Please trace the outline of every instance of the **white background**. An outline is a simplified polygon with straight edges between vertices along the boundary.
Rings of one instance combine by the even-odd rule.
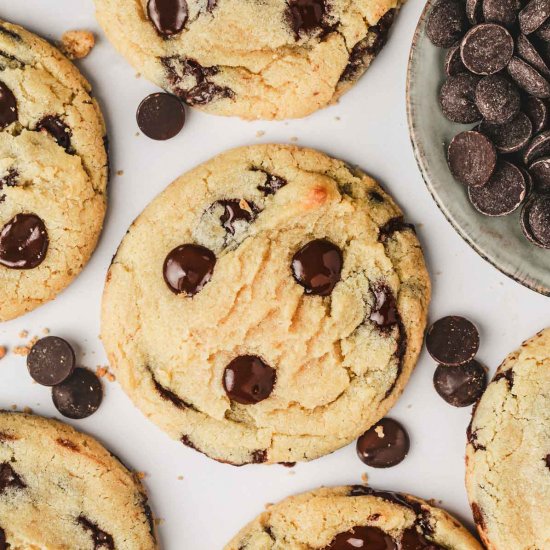
[[[426,253],[434,285],[431,320],[447,314],[464,314],[476,322],[481,330],[480,360],[493,372],[504,357],[528,337],[550,323],[550,300],[508,279],[475,254],[444,219],[426,189],[417,168],[410,145],[405,112],[406,65],[413,32],[424,2],[409,0],[396,21],[390,41],[361,82],[336,105],[303,120],[276,123],[250,122],[210,116],[189,110],[187,123],[180,135],[168,142],[154,142],[136,134],[135,111],[141,99],[157,89],[137,74],[109,45],[95,20],[93,0],[0,0],[0,18],[21,24],[49,38],[58,39],[65,30],[80,28],[93,29],[99,42],[89,57],[79,65],[91,82],[105,114],[109,128],[113,177],[110,185],[109,210],[100,244],[90,263],[74,284],[54,301],[27,316],[0,326],[0,345],[14,346],[22,342],[17,336],[23,328],[36,335],[45,327],[76,345],[80,364],[94,369],[107,361],[98,337],[100,301],[105,273],[116,247],[132,220],[173,178],[220,152],[238,145],[266,142],[288,142],[298,137],[298,144],[314,147],[358,165],[380,180],[403,207],[409,220],[415,222]],[[432,386],[433,362],[424,351],[414,375],[391,415],[407,426],[412,442],[410,454],[401,465],[385,470],[370,469],[357,460],[354,444],[313,462],[293,467],[255,465],[238,468],[217,463],[168,438],[136,410],[116,383],[106,383],[106,396],[99,412],[73,425],[94,435],[131,467],[147,473],[146,482],[155,514],[164,521],[159,528],[163,549],[219,550],[245,523],[261,512],[266,504],[321,485],[359,483],[365,471],[374,487],[406,491],[422,497],[440,499],[445,507],[471,526],[471,518],[463,485],[465,432],[471,409],[454,409],[439,398]],[[28,406],[40,414],[57,416],[47,388],[31,383],[23,358],[10,354],[0,361],[0,407]]]

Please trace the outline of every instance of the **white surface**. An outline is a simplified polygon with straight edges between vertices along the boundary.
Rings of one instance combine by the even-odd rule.
[[[405,75],[410,43],[423,2],[411,0],[398,17],[390,41],[361,82],[336,105],[304,120],[275,123],[250,123],[188,111],[188,122],[181,134],[169,142],[154,142],[136,134],[135,110],[141,99],[157,89],[142,78],[112,49],[96,23],[92,0],[0,0],[0,17],[21,24],[54,40],[68,29],[85,28],[97,31],[98,44],[90,56],[79,65],[92,82],[109,124],[113,175],[110,187],[110,206],[103,235],[93,259],[75,283],[53,302],[20,319],[0,326],[0,345],[16,346],[21,329],[38,335],[44,327],[76,344],[81,365],[93,368],[106,361],[99,337],[99,306],[105,272],[125,230],[148,202],[178,175],[230,147],[259,142],[288,142],[296,136],[300,145],[311,146],[357,164],[380,180],[400,203],[410,221],[415,222],[427,256],[434,285],[431,319],[453,313],[468,315],[480,325],[482,340],[479,357],[493,372],[505,355],[541,328],[550,324],[550,301],[506,278],[474,253],[444,219],[426,190],[413,158],[405,117]],[[439,398],[432,386],[433,362],[424,352],[407,388],[391,415],[406,424],[412,440],[411,453],[401,465],[384,471],[368,468],[357,459],[353,444],[327,457],[289,469],[281,466],[247,466],[239,468],[217,463],[170,439],[137,411],[116,383],[107,383],[104,404],[94,416],[73,425],[98,437],[129,466],[147,473],[146,482],[155,514],[164,520],[159,529],[163,549],[219,550],[239,528],[263,510],[265,504],[322,485],[361,483],[361,474],[367,472],[372,486],[409,492],[422,497],[439,499],[448,510],[471,525],[463,481],[465,432],[471,409],[454,409]],[[0,407],[26,406],[43,415],[56,415],[48,390],[31,382],[23,358],[10,354],[0,362]],[[260,139],[255,136],[259,130],[266,132]]]

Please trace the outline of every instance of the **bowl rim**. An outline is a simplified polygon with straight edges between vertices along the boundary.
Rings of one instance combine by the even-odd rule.
[[[417,62],[417,47],[425,26],[427,16],[436,0],[427,0],[416,26],[408,58],[406,80],[406,109],[409,134],[416,162],[426,186],[433,200],[446,219],[462,239],[482,258],[499,271],[516,282],[529,289],[546,296],[550,296],[550,286],[525,274],[518,276],[511,268],[504,265],[496,259],[492,258],[458,222],[450,210],[440,198],[432,183],[426,154],[420,138],[417,136],[415,110],[411,97]]]

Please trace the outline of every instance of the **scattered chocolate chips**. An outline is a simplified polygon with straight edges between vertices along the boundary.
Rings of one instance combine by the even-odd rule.
[[[96,412],[102,401],[103,395],[103,391],[101,383],[98,378],[92,371],[79,367],[74,370],[71,376],[61,383],[52,388],[52,396],[53,402],[58,411],[65,417],[73,419],[82,419],[87,417]]]
[[[137,110],[136,118],[139,127],[144,134],[150,138],[156,140],[167,140],[172,138],[178,134],[184,126],[185,120],[185,109],[183,104],[179,98],[174,95],[165,93],[155,93],[146,97],[140,104]]]
[[[491,23],[484,23],[475,26],[469,30],[462,40],[461,45],[461,58],[466,68],[473,73],[481,75],[492,75],[504,69],[512,57],[514,50],[514,42],[512,37],[507,30],[499,25]]]
[[[517,21],[517,11],[519,10],[520,6],[519,0],[483,0],[482,5],[483,16],[486,22],[497,23],[506,27],[510,27]]]
[[[77,519],[77,521],[92,537],[94,545],[94,550],[104,549],[105,550],[115,550],[115,544],[112,536],[99,528],[96,524],[92,522],[81,514]]]
[[[289,19],[296,38],[298,38],[303,33],[308,33],[324,26],[324,19],[327,13],[327,8],[324,0],[289,0],[288,7]]]
[[[371,290],[375,298],[373,307],[369,315],[369,319],[375,323],[378,327],[387,328],[396,324],[400,319],[396,301],[393,293],[387,285],[383,284],[378,284],[371,287]]]
[[[355,526],[348,531],[340,533],[322,550],[354,550],[358,548],[378,550],[398,550],[398,546],[391,536],[379,528],[371,526]]]
[[[4,83],[0,81],[0,131],[18,120],[17,102],[12,92]]]
[[[520,112],[521,100],[519,90],[509,79],[499,74],[485,76],[479,82],[476,88],[475,96],[476,104],[485,121],[496,124],[504,124],[514,118]]]
[[[475,325],[469,320],[459,316],[447,316],[436,321],[428,330],[426,337],[426,348],[434,360],[441,364],[451,366],[456,366],[464,364],[473,360],[479,348],[479,333]]]
[[[71,149],[71,132],[69,128],[58,116],[48,115],[39,121],[36,127],[38,131],[44,130],[54,138],[58,145],[64,148],[68,153]]]
[[[455,76],[459,74],[466,73],[467,70],[462,61],[460,53],[460,44],[456,44],[456,45],[448,50],[445,59],[444,66],[445,72],[447,76]]]
[[[308,243],[295,253],[292,260],[291,267],[294,278],[300,285],[304,287],[306,294],[323,296],[327,296],[331,294],[336,284],[340,281],[343,264],[343,257],[340,248],[331,242],[325,239],[316,239]]]
[[[363,462],[369,466],[377,468],[385,468],[394,466],[398,464],[407,456],[410,446],[410,442],[408,434],[401,424],[396,421],[389,418],[384,418],[363,434],[357,441],[356,448],[358,456]]]
[[[241,404],[248,405],[255,404],[269,397],[273,390],[276,379],[276,371],[257,356],[250,355],[238,356],[230,362],[224,370],[223,381],[224,388],[228,396],[231,400]]]
[[[10,490],[20,490],[26,488],[26,485],[22,479],[8,462],[3,462],[5,463],[0,463],[0,495]]]
[[[541,193],[550,193],[550,157],[543,157],[535,160],[529,167],[529,173],[532,177],[537,191]]]
[[[524,111],[531,121],[533,126],[533,134],[537,134],[548,127],[548,106],[542,99],[531,96],[528,96],[523,99],[522,104],[523,111]]]
[[[456,407],[465,407],[471,405],[479,399],[485,390],[487,383],[487,378],[485,370],[477,361],[473,360],[460,366],[449,366],[439,365],[434,372],[433,383],[438,394],[448,403]]]
[[[550,3],[546,0],[531,0],[519,13],[518,19],[521,32],[527,35],[537,30],[550,16]]]
[[[192,244],[185,244],[174,248],[167,256],[163,268],[163,273],[164,279],[170,290],[176,294],[184,294],[188,296],[192,296],[200,292],[211,279],[216,262],[216,258],[213,252],[203,246]]]
[[[496,150],[492,142],[484,134],[474,131],[466,131],[455,136],[451,142],[448,149],[448,163],[451,171],[455,178],[462,183],[468,186],[476,187],[485,185],[491,176],[496,166],[497,159]]]
[[[44,223],[39,217],[34,214],[18,214],[6,223],[0,232],[0,264],[11,269],[33,269],[40,265],[44,260],[46,256],[49,244],[48,234]]]
[[[176,35],[182,31],[188,18],[188,8],[186,0],[149,0],[147,6],[148,15],[160,35],[166,38]]]
[[[467,28],[467,22],[465,10],[463,3],[458,0],[438,0],[434,5],[428,17],[426,24],[426,33],[431,42],[435,45],[442,48],[448,48],[454,45],[463,35]]]
[[[482,118],[480,113],[475,103],[475,95],[476,87],[479,81],[479,77],[468,74],[461,74],[447,78],[440,91],[439,100],[441,108],[445,116],[450,120],[454,122],[466,124],[477,122]]]
[[[486,184],[480,187],[470,187],[468,191],[470,200],[475,209],[488,216],[503,216],[509,214],[519,208],[523,201],[527,193],[527,188],[525,176],[519,168],[512,164],[506,161],[499,161],[494,173]]]
[[[225,200],[216,201],[213,206],[218,205],[222,206],[224,210],[220,218],[220,223],[225,230],[232,235],[235,235],[236,225],[238,222],[251,223],[255,218],[260,209],[254,203],[241,199],[227,199]]]
[[[533,126],[531,121],[525,113],[520,112],[511,120],[504,124],[494,124],[489,122],[483,121],[479,127],[479,131],[488,137],[495,146],[499,153],[508,154],[519,151],[527,145],[532,135],[532,130]]]
[[[533,67],[518,57],[513,56],[508,64],[507,69],[508,73],[517,84],[530,95],[540,98],[546,98],[550,97],[550,83]]]
[[[531,242],[543,248],[550,249],[550,195],[535,195],[526,204],[522,213],[522,227],[525,234]]]
[[[63,339],[55,336],[48,336],[39,340],[31,349],[27,358],[27,367],[32,378],[38,383],[45,386],[54,386],[66,380],[72,373],[75,367],[75,354],[73,349],[70,344]]]

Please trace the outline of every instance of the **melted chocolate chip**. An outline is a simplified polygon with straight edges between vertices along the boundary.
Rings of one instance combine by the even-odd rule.
[[[0,526],[0,550],[8,550],[7,540],[6,537],[5,532]]]
[[[39,340],[31,349],[27,358],[27,366],[30,374],[33,379],[40,384],[46,386],[54,386],[66,380],[73,372],[75,365],[75,354],[73,349],[70,344],[61,338],[53,336],[49,336]]]
[[[94,545],[94,550],[104,549],[109,550],[114,550],[115,546],[114,541],[112,536],[99,528],[97,524],[94,523],[81,514],[77,519],[77,521],[92,537]]]
[[[256,168],[256,171],[262,171],[266,176],[266,180],[264,184],[257,187],[258,190],[262,192],[265,196],[274,195],[278,190],[287,185],[287,180],[279,176],[271,174],[262,170]]]
[[[445,550],[443,547],[428,540],[414,527],[410,527],[403,532],[400,543],[400,550]]]
[[[497,382],[500,380],[505,379],[510,389],[513,387],[514,379],[514,374],[512,369],[508,369],[508,370],[500,372],[496,374],[493,380],[493,382]]]
[[[318,28],[322,28],[327,12],[327,8],[324,0],[289,0],[288,7],[289,20],[296,37],[298,38],[301,33],[308,33]]]
[[[481,509],[477,503],[473,502],[472,501],[471,506],[471,507],[475,524],[481,528],[483,531],[485,528],[485,520],[482,513]]]
[[[230,199],[217,201],[212,206],[218,205],[222,206],[224,210],[220,217],[220,223],[227,233],[234,235],[236,230],[235,225],[240,222],[251,223],[255,218],[259,210],[255,204],[242,199]]]
[[[179,98],[174,95],[165,93],[154,93],[146,97],[140,104],[137,110],[136,119],[139,127],[144,134],[148,137],[155,140],[167,140],[172,138],[178,134],[184,126],[185,120],[185,109],[183,104]]]
[[[376,191],[371,191],[369,194],[370,199],[374,202],[379,203],[377,204],[381,204],[385,203],[384,198],[381,194]],[[392,221],[391,219],[390,222]]]
[[[426,348],[434,360],[441,364],[455,366],[470,362],[475,356],[479,347],[479,334],[477,329],[472,322],[462,317],[456,316],[447,316],[435,322],[428,330],[426,337]]]
[[[94,413],[99,407],[102,401],[103,395],[103,391],[101,383],[95,373],[87,369],[78,367],[74,370],[72,375],[60,384],[52,387],[52,396],[53,402],[58,411],[65,417],[73,419],[82,419],[87,417]]]
[[[163,270],[164,280],[171,291],[177,294],[183,293],[187,296],[193,296],[202,290],[211,279],[216,262],[216,258],[213,252],[203,246],[191,244],[185,244],[173,249],[168,255],[164,263]]]
[[[354,550],[358,548],[377,550],[397,550],[398,547],[394,539],[388,534],[376,527],[366,526],[356,526],[348,531],[338,534],[324,550]]]
[[[0,264],[11,269],[33,269],[40,265],[44,260],[46,256],[49,244],[48,234],[43,221],[37,216],[33,214],[18,214],[7,223],[6,223],[0,232]]]
[[[369,315],[369,319],[381,328],[387,328],[397,324],[400,318],[396,300],[392,291],[386,284],[378,284],[370,288],[373,294],[375,299],[373,307]]]
[[[0,81],[0,130],[1,130],[18,120],[17,102],[12,92],[4,83]]]
[[[149,0],[147,6],[148,15],[160,35],[166,38],[176,35],[182,31],[188,18],[188,8],[186,0]]]
[[[167,389],[159,383],[153,378],[153,382],[156,390],[164,400],[169,401],[175,406],[180,409],[185,409],[189,407],[189,405],[175,394],[171,391]]]
[[[331,242],[325,239],[316,239],[308,243],[294,254],[291,265],[293,276],[298,283],[305,288],[305,293],[313,295],[326,296],[330,295],[338,282],[340,281],[343,264],[343,257],[340,248]]]
[[[58,145],[64,148],[68,153],[71,149],[71,132],[69,128],[58,116],[48,115],[38,122],[36,129],[39,131],[43,130],[49,133],[54,138]]]
[[[79,450],[79,446],[73,442],[67,439],[59,438],[55,440],[57,444],[74,452],[78,452]]]
[[[433,383],[438,394],[448,403],[456,407],[464,407],[469,406],[476,402],[482,395],[486,387],[487,383],[486,371],[477,361],[473,360],[463,365],[455,366],[449,366],[439,365],[434,372]]]
[[[467,22],[464,3],[456,0],[438,0],[434,5],[428,17],[426,24],[426,34],[432,43],[437,46],[443,48],[448,48],[454,45],[463,35],[467,28]]]
[[[18,475],[10,464],[6,462],[0,464],[0,494],[6,492],[11,489],[18,490],[26,488],[26,484],[23,482],[22,478]]]
[[[399,232],[406,230],[411,230],[415,233],[415,225],[405,222],[402,216],[400,216],[391,219],[382,226],[380,227],[379,232],[378,240],[381,242],[385,242],[392,237],[394,233]],[[383,198],[377,194],[381,198],[383,203]]]
[[[7,29],[7,28],[2,25],[0,25],[0,33],[6,35],[4,36],[8,36],[16,41],[21,42],[22,40],[21,36],[12,30]]]
[[[223,376],[223,386],[228,396],[231,400],[241,404],[248,405],[255,404],[269,397],[273,390],[276,380],[276,371],[257,356],[249,355],[245,355],[234,358],[226,367]]]
[[[550,469],[550,454],[548,454],[545,458],[544,460],[547,468]]]
[[[401,424],[394,420],[388,418],[384,418],[364,433],[357,441],[356,448],[358,456],[363,462],[369,466],[377,468],[385,468],[394,466],[398,464],[407,456],[410,446],[410,442],[408,434]]]
[[[252,453],[251,457],[251,461],[253,464],[257,464],[264,463],[266,462],[268,458],[267,454],[267,450],[257,450]]]
[[[0,191],[4,187],[14,187],[17,185],[19,174],[17,170],[13,168],[10,168],[7,173],[4,177],[0,178]]]

